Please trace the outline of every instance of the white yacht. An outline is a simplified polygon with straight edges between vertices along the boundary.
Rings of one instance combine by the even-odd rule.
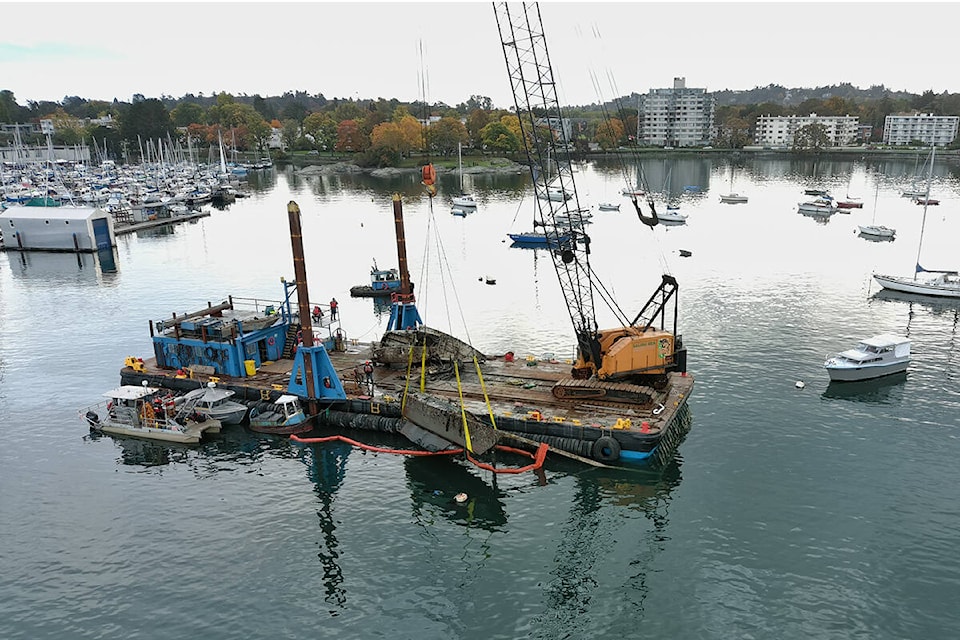
[[[910,340],[904,337],[888,334],[882,334],[861,341],[852,349],[847,350],[828,358],[824,364],[832,381],[857,381],[880,377],[905,371],[910,361]]]

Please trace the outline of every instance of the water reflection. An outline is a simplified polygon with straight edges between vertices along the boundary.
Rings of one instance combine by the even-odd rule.
[[[428,513],[441,515],[455,524],[489,530],[494,530],[508,522],[502,500],[504,496],[496,485],[496,476],[490,473],[490,483],[475,474],[465,466],[466,463],[445,456],[408,458],[403,461],[413,507],[413,514],[419,522]],[[467,494],[466,501],[458,502],[454,497],[461,493]]]
[[[902,402],[905,391],[902,385],[907,379],[908,372],[903,372],[874,379],[851,382],[830,382],[821,397],[825,399],[840,399],[870,404],[889,405],[898,405]]]
[[[82,252],[72,253],[27,251],[7,252],[8,259],[12,275],[21,279],[34,281],[45,286],[112,284],[117,271],[115,251],[111,249],[95,253]]]
[[[349,444],[336,442],[303,446],[303,458],[309,470],[310,479],[315,485],[314,491],[320,504],[317,513],[321,537],[317,555],[323,571],[324,601],[341,608],[346,604],[346,591],[343,586],[344,578],[342,569],[337,561],[340,555],[340,543],[336,536],[336,523],[332,508],[335,496],[344,481],[346,465],[352,448]]]
[[[602,574],[613,553],[632,569],[618,590],[618,596],[623,600],[622,607],[641,612],[649,592],[648,575],[655,565],[654,557],[664,549],[669,539],[666,532],[669,523],[668,510],[673,489],[680,485],[680,458],[676,458],[660,471],[592,470],[578,473],[570,513],[557,537],[559,542],[551,571],[553,578],[545,588],[544,598],[550,615],[535,622],[544,629],[543,637],[591,637],[590,620],[581,613],[591,610],[591,603],[603,584],[609,582],[609,577]],[[637,527],[626,511],[643,514],[651,524],[639,539],[621,539],[626,531],[635,532]]]
[[[259,460],[266,455],[279,458],[296,459],[300,454],[300,448],[292,446],[287,438],[255,433],[244,428],[231,426],[223,429],[219,434],[210,435],[199,445],[192,445],[158,441],[128,436],[90,432],[84,439],[94,442],[105,440],[114,442],[120,451],[119,463],[124,465],[152,467],[178,463],[189,464],[201,473],[214,473],[226,462],[248,465]]]

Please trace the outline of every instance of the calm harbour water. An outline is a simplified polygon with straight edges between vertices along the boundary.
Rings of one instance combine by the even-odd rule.
[[[372,261],[395,267],[391,193],[403,192],[408,254],[426,322],[462,337],[484,352],[570,355],[573,337],[550,257],[542,252],[509,248],[506,233],[532,229],[525,176],[468,176],[467,185],[480,199],[479,211],[461,219],[448,213],[456,178],[444,176],[433,214],[413,176],[388,181],[362,176],[299,177],[281,169],[251,178],[252,196],[197,222],[119,238],[116,273],[103,273],[92,256],[0,252],[0,638],[635,638],[953,638],[960,634],[959,504],[954,480],[960,433],[960,303],[879,296],[870,272],[910,273],[916,258],[922,208],[899,196],[915,172],[914,160],[796,160],[769,157],[738,160],[687,158],[643,161],[652,188],[669,183],[689,218],[686,226],[646,229],[629,210],[617,164],[585,164],[574,174],[582,204],[594,206],[592,264],[630,316],[645,302],[667,268],[680,282],[681,328],[697,385],[690,400],[692,428],[673,464],[659,471],[600,472],[551,460],[543,487],[532,474],[494,479],[459,461],[406,459],[333,445],[303,446],[233,428],[196,449],[90,435],[75,413],[117,384],[124,356],[151,354],[147,322],[235,296],[277,299],[293,274],[286,206],[293,199],[301,206],[311,300],[338,299],[347,336],[368,342],[385,329],[386,318],[369,299],[350,299],[349,287],[365,282]],[[823,357],[881,331],[909,334],[915,356],[906,377],[844,386],[828,385]],[[959,266],[960,182],[957,166],[938,163],[922,253],[926,268]],[[866,206],[821,222],[795,212],[803,188],[815,186],[862,197]],[[896,242],[867,242],[854,231],[874,218],[874,184],[880,182],[875,222],[898,228]],[[718,204],[730,187],[751,197],[747,205]],[[595,211],[601,201],[622,201],[620,212]],[[471,496],[463,507],[451,500],[461,490]],[[597,310],[603,327],[614,317]]]

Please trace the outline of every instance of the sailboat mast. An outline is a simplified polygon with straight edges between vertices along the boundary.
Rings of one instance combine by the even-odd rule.
[[[919,261],[921,252],[926,217],[929,200],[935,154],[936,145],[933,143],[931,152],[930,163],[928,170],[927,183],[925,193],[923,212],[920,236],[916,260],[915,264],[914,279],[916,281],[920,265]]]

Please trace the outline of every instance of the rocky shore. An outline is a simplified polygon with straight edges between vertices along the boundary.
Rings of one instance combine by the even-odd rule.
[[[391,167],[381,168],[363,168],[355,164],[347,162],[338,162],[331,164],[321,164],[309,165],[298,169],[297,174],[304,176],[342,174],[365,173],[377,178],[390,178],[408,174],[420,173],[420,167],[404,168]],[[528,171],[525,166],[504,158],[492,158],[483,166],[472,166],[463,168],[463,174],[514,174]],[[437,174],[448,173],[457,174],[460,170],[456,167],[449,168],[436,167]]]

